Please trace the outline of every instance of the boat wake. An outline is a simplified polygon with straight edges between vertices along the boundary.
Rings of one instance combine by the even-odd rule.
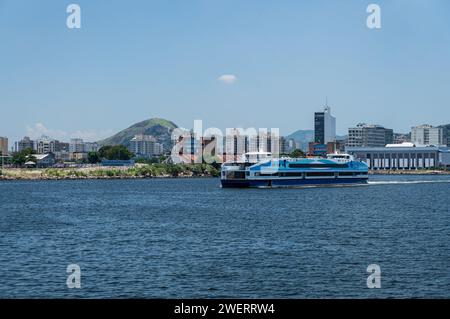
[[[398,181],[368,181],[367,183],[347,184],[333,184],[325,185],[327,184],[317,185],[307,185],[285,186],[259,186],[255,188],[262,189],[284,189],[282,188],[291,189],[298,189],[331,188],[356,187],[378,186],[385,185],[395,185],[418,184],[442,183],[450,184],[450,179],[446,180],[420,180]]]
[[[412,180],[408,181],[368,181],[368,184],[366,185],[392,185],[411,184],[418,184],[437,183],[450,183],[450,180]]]

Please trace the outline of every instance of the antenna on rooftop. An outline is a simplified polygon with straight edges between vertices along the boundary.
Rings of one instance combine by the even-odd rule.
[[[326,95],[326,99],[324,109],[325,111],[329,111],[330,109],[330,107],[328,105],[328,98]]]

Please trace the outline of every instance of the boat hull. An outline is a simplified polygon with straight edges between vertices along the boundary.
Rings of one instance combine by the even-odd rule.
[[[261,179],[255,180],[232,180],[222,179],[221,184],[223,188],[256,188],[279,187],[288,187],[311,186],[317,185],[320,186],[335,186],[342,185],[363,184],[367,184],[369,178],[342,178],[338,179],[269,179],[265,180]]]

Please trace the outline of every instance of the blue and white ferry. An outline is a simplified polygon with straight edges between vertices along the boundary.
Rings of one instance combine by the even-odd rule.
[[[237,161],[229,161],[222,164],[221,171],[221,184],[223,188],[232,187],[293,187],[313,185],[339,185],[360,184],[367,183],[368,179],[368,167],[366,163],[356,161],[352,155],[346,154],[330,154],[325,158],[292,158],[286,157],[276,158],[272,158],[271,153],[258,151],[246,153]]]

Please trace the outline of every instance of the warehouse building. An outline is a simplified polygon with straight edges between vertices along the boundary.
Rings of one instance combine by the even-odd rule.
[[[347,147],[345,151],[349,154],[354,155],[356,159],[367,163],[370,169],[379,170],[399,169],[402,170],[422,169],[440,167],[450,167],[450,149],[446,147],[416,147],[411,143],[405,143],[403,144],[395,145],[395,144],[384,147]]]

